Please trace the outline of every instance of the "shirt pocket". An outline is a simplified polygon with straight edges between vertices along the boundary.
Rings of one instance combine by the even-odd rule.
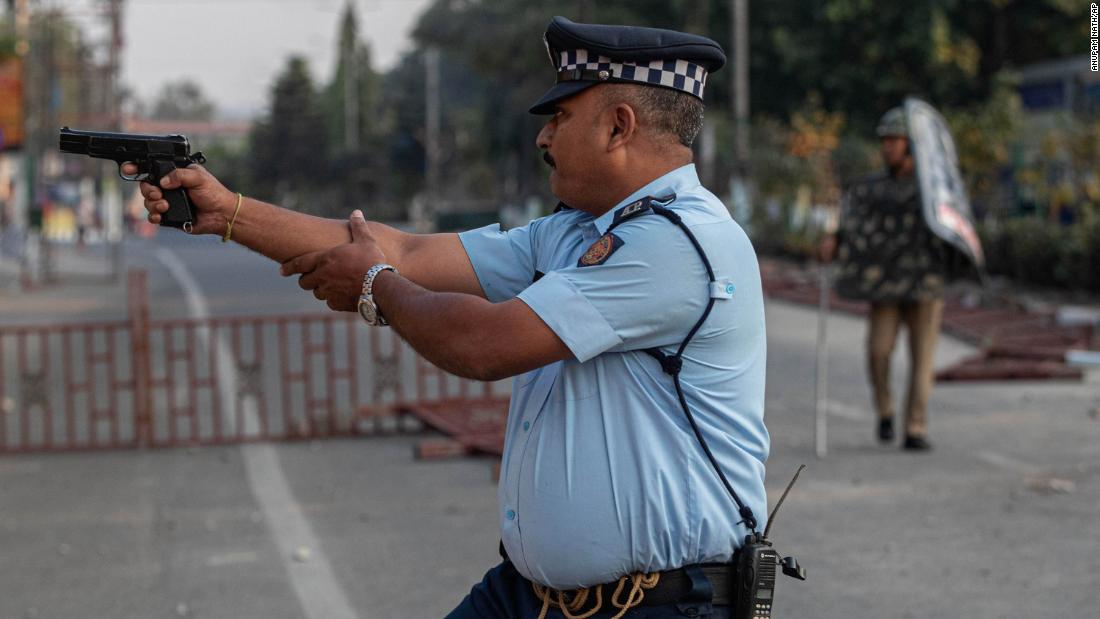
[[[548,402],[574,402],[594,397],[599,391],[599,382],[596,371],[600,363],[599,357],[582,364],[572,359],[562,361],[557,377],[552,386],[548,398]]]

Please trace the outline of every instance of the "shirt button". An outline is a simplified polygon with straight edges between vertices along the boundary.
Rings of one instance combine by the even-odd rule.
[[[515,511],[510,509],[506,511],[506,518],[511,521],[515,519],[516,515]]]
[[[523,424],[523,429],[524,431],[528,431],[530,427],[530,422],[528,421],[524,421]]]

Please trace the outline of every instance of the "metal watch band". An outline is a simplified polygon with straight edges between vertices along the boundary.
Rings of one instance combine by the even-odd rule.
[[[389,270],[398,273],[396,267],[385,263],[380,263],[372,266],[367,272],[364,277],[363,290],[363,294],[370,297],[373,297],[373,284],[374,280],[379,273],[385,270]]]
[[[360,305],[364,304],[369,304],[370,312],[376,320],[373,321],[369,320],[368,315],[363,316],[368,319],[368,323],[377,326],[385,326],[389,324],[381,312],[373,298],[373,283],[378,274],[385,270],[389,270],[398,273],[397,269],[393,266],[385,263],[381,263],[372,266],[364,276],[362,292],[360,299]],[[362,307],[360,314],[363,315]]]

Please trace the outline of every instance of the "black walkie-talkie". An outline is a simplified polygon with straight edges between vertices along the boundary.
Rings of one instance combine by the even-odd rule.
[[[737,575],[735,606],[733,616],[740,619],[770,619],[779,555],[768,541],[750,533],[746,538],[736,557]]]
[[[786,557],[781,560],[778,554],[767,537],[779,508],[804,467],[802,464],[789,483],[769,517],[769,522],[763,534],[752,533],[746,536],[743,544],[737,551],[734,558],[736,582],[732,583],[734,592],[733,617],[737,619],[771,619],[777,568],[780,564],[784,574],[805,581],[806,573],[794,557]]]

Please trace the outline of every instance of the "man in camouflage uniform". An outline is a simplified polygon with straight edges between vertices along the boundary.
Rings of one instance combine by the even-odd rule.
[[[933,357],[941,321],[946,268],[946,246],[929,229],[923,217],[904,109],[900,107],[889,110],[882,118],[877,129],[887,170],[853,183],[848,192],[837,235],[825,240],[821,256],[830,260],[834,250],[840,264],[836,284],[838,293],[847,298],[869,301],[871,305],[868,341],[869,368],[879,422],[878,437],[883,443],[894,440],[894,407],[890,386],[890,360],[901,324],[908,328],[911,359],[908,396],[905,411],[905,450],[928,450],[926,411],[933,378]]]

